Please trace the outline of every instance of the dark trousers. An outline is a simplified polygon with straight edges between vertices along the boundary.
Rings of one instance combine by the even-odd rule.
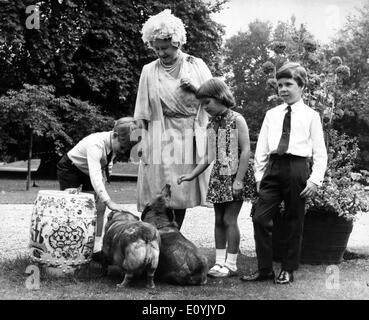
[[[259,198],[255,205],[253,216],[254,234],[259,271],[264,271],[271,270],[273,265],[272,238],[273,218],[278,209],[281,202],[284,201],[286,218],[284,220],[287,225],[288,234],[286,235],[287,245],[286,251],[282,260],[282,270],[291,271],[297,270],[300,257],[303,227],[305,212],[305,199],[300,196],[301,191],[306,187],[306,183],[310,173],[308,162],[306,158],[290,155],[285,155],[279,156],[274,154],[270,156],[266,171],[261,181],[260,185]]]
[[[60,190],[64,190],[68,188],[77,188],[82,184],[82,192],[89,191],[94,191],[93,187],[90,180],[90,177],[78,169],[72,162],[66,153],[57,164],[57,175],[60,186]]]

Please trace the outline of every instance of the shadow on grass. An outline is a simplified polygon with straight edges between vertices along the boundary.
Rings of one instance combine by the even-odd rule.
[[[34,264],[28,256],[20,256],[10,260],[0,260],[0,299],[55,300],[53,299],[76,300],[96,299],[101,300],[200,300],[247,300],[310,299],[369,299],[368,278],[368,260],[362,259],[345,261],[339,266],[340,278],[340,289],[332,290],[327,287],[327,282],[331,274],[327,273],[327,266],[321,265],[316,266],[306,265],[301,265],[295,276],[295,282],[287,286],[277,286],[271,281],[259,283],[245,283],[240,281],[238,277],[224,278],[208,278],[207,284],[202,286],[181,286],[168,284],[155,279],[156,289],[145,289],[146,282],[145,277],[136,278],[131,287],[124,289],[117,289],[116,284],[121,283],[123,276],[116,268],[110,268],[108,276],[102,276],[101,266],[96,262],[91,262],[86,268],[82,268],[71,275],[60,277],[49,275],[41,267],[40,274],[40,290],[27,290],[25,283],[29,276],[26,272],[27,267]],[[240,254],[238,260],[239,275],[245,274],[255,270],[257,266],[256,258]],[[208,248],[198,248],[208,258],[209,266],[213,266],[215,250]],[[275,263],[275,271],[277,272],[280,265]]]
[[[109,285],[117,284],[122,282],[124,276],[119,268],[115,266],[109,266],[107,276],[103,276],[102,268],[99,262],[92,261],[88,264],[81,266],[75,270],[74,274],[67,274],[60,276],[54,275],[47,272],[44,267],[32,261],[29,255],[24,254],[12,259],[0,259],[0,269],[3,275],[6,275],[7,280],[8,280],[16,285],[23,285],[25,280],[30,274],[26,272],[26,271],[29,266],[35,266],[39,267],[40,273],[40,280],[44,285],[49,286],[58,285],[59,283],[66,284],[75,284],[81,282],[89,283],[93,284],[97,281],[102,281]],[[145,275],[135,276],[135,280],[132,285],[134,287],[145,287],[146,282]],[[212,256],[212,249],[204,249],[200,248],[200,251],[207,256],[209,264],[211,265],[215,262]],[[157,278],[155,282],[162,284]]]
[[[218,299],[243,299],[242,291],[238,290],[234,290],[235,286],[241,283],[237,277],[226,279],[214,279],[208,278],[207,285],[197,286],[181,286],[164,283],[155,278],[156,289],[145,289],[146,280],[145,277],[136,277],[131,286],[127,289],[117,289],[116,285],[122,282],[123,276],[118,269],[110,266],[108,276],[102,276],[102,269],[100,264],[93,261],[85,268],[78,270],[72,275],[66,275],[62,277],[53,276],[45,272],[44,268],[40,268],[40,290],[27,290],[25,283],[27,279],[30,275],[26,273],[27,266],[35,265],[27,255],[23,255],[14,259],[6,260],[0,260],[0,284],[3,288],[0,292],[6,299],[12,298],[21,299],[105,299],[149,300],[162,299],[169,300]],[[238,268],[248,273],[250,265],[256,266],[255,259],[240,254]],[[198,248],[207,257],[210,267],[214,262],[214,249],[204,248]],[[218,291],[221,286],[222,292]]]
[[[28,255],[19,255],[13,259],[4,259],[0,260],[0,269],[9,281],[17,285],[24,285],[25,279],[32,273],[28,273],[27,270],[29,266],[35,266],[39,267],[40,274],[40,280],[44,285],[49,286],[47,285],[71,284],[79,282],[92,281],[100,278],[101,271],[100,273],[96,267],[91,267],[91,264],[81,268],[74,273],[73,275],[69,274],[60,277],[52,275],[46,272],[44,268],[34,263]]]
[[[350,260],[365,259],[369,259],[369,254],[357,252],[348,249],[346,250],[345,251],[343,257],[344,260]]]

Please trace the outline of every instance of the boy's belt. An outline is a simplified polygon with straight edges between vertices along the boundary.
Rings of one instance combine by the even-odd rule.
[[[272,153],[274,154],[270,154],[269,159],[273,160],[284,159],[305,159],[305,160],[309,157],[304,157],[291,154],[286,154],[286,153],[282,155],[278,155],[277,153]]]

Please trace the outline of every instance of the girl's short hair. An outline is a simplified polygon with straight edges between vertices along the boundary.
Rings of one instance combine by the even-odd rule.
[[[300,87],[305,87],[307,84],[307,73],[305,68],[303,67],[298,63],[293,62],[289,62],[285,64],[277,71],[276,75],[276,79],[278,80],[282,78],[294,79]]]
[[[179,48],[187,41],[185,28],[182,20],[171,14],[171,10],[167,9],[158,14],[151,17],[144,23],[142,30],[142,40],[152,49],[152,42],[158,39],[165,40],[170,40],[173,46]]]
[[[235,101],[233,96],[229,88],[224,81],[218,78],[211,78],[201,85],[198,89],[195,96],[199,99],[206,98],[213,98],[219,101],[228,108],[235,106]]]

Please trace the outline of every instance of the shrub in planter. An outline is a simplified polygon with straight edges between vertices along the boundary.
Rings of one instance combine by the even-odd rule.
[[[329,137],[328,160],[328,166],[325,179],[321,188],[319,188],[315,197],[307,200],[307,208],[311,210],[333,215],[343,218],[349,221],[354,221],[359,213],[369,211],[368,199],[364,191],[364,186],[360,182],[363,177],[363,173],[356,173],[352,172],[358,155],[359,150],[356,138],[349,138],[344,134],[339,134],[334,130],[329,130]]]

